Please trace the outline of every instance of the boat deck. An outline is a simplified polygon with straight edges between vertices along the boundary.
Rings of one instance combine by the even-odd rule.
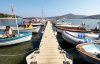
[[[26,61],[27,59],[27,64],[67,64],[69,61],[69,64],[70,64],[74,63],[72,62],[72,58],[70,58],[70,56],[65,54],[64,51],[60,50],[59,47],[58,40],[57,42],[56,36],[56,32],[53,31],[52,25],[50,21],[48,21],[47,25],[45,30],[41,41],[39,50],[35,51],[29,55],[27,56]]]

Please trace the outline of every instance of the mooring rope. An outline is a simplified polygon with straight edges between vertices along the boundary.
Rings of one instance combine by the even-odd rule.
[[[75,47],[68,49],[63,49],[69,51],[77,48]]]
[[[40,48],[36,48],[34,49],[33,49],[24,53],[12,55],[2,54],[0,54],[0,56],[11,56],[9,57],[13,56],[11,57],[16,56],[24,55],[28,53],[36,50]]]
[[[68,50],[69,51],[77,48],[75,47],[74,47],[70,49],[62,49],[64,50]],[[53,31],[55,38],[56,36],[55,31]],[[60,46],[60,45],[59,44],[59,46]]]

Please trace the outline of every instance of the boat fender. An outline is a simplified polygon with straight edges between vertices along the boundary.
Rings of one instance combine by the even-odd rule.
[[[63,64],[70,64],[70,62],[68,61],[63,61]]]
[[[96,56],[98,58],[100,58],[100,53],[97,53]]]
[[[30,64],[37,64],[37,61],[33,61],[35,62],[30,62]]]

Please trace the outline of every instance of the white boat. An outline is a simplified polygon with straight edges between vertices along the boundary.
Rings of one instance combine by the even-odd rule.
[[[56,28],[57,26],[68,27],[81,27],[82,25],[77,24],[70,22],[68,22],[60,21],[55,24]]]
[[[47,21],[42,21],[40,22],[33,22],[33,27],[36,26],[44,26],[46,22]]]
[[[4,38],[0,37],[0,46],[4,46],[16,44],[27,41],[31,40],[32,36],[32,33],[26,32],[18,32],[21,33],[17,36],[9,38]],[[1,34],[2,34],[2,33],[1,32]]]
[[[62,33],[64,31],[74,31],[81,32],[85,32],[87,30],[85,28],[77,26],[70,26],[72,25],[64,27],[62,26],[56,27],[56,31],[60,33]]]
[[[31,40],[32,37],[32,32],[28,32],[28,31],[25,32],[25,31],[23,31],[23,30],[27,30],[22,28],[22,27],[18,27],[18,21],[16,17],[15,18],[0,18],[0,33],[1,35],[0,35],[0,46],[14,45],[13,44],[17,44],[23,42]],[[19,34],[13,37],[6,38],[2,37],[2,34],[4,34],[3,30],[6,28],[6,26],[10,26],[12,30],[14,30],[16,32],[16,34]],[[14,24],[14,26],[12,26]],[[15,28],[14,26],[16,26]],[[10,25],[11,24],[11,25]],[[21,31],[22,30],[22,31]]]
[[[36,26],[32,28],[19,28],[19,31],[22,32],[29,32],[38,33],[41,27],[42,26]]]
[[[39,26],[44,25],[40,22],[38,23],[33,23],[33,26]]]
[[[55,24],[56,27],[61,26],[65,26],[63,27],[70,26],[68,27],[72,26],[72,23],[66,22],[59,22]]]
[[[81,43],[94,42],[99,41],[99,34],[93,33],[89,33],[75,32],[67,31],[63,31],[62,36],[64,40],[68,41],[68,42],[76,45]]]
[[[10,27],[14,30],[17,30],[19,29],[20,32],[29,32],[38,33],[41,27],[42,26],[35,26],[32,28],[28,28],[18,27],[19,28],[17,29],[17,27]],[[5,26],[0,26],[0,29],[3,30],[7,27]]]
[[[56,27],[56,31],[60,33],[62,33],[62,32],[67,30],[72,31],[85,31],[87,30],[83,27],[81,26],[83,25],[79,25],[67,22],[59,22],[55,25]]]
[[[100,40],[99,42],[91,43],[86,43],[77,45],[76,48],[83,57],[84,59],[90,63],[95,64],[100,64]]]

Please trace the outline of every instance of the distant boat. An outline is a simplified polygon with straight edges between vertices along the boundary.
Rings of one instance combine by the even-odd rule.
[[[56,30],[57,32],[62,33],[62,32],[67,30],[70,31],[77,31],[78,33],[78,31],[82,32],[86,31],[86,29],[80,25],[76,25],[68,22],[64,22],[62,23],[58,23],[54,26],[56,26]]]
[[[90,62],[88,63],[100,64],[100,41],[98,42],[89,43],[81,44],[77,45],[76,48],[86,61]]]
[[[89,33],[75,32],[67,31],[63,31],[62,36],[64,40],[68,41],[68,42],[76,45],[82,43],[94,42],[99,41],[98,37],[99,39],[99,34],[93,33]]]
[[[19,31],[22,32],[29,32],[38,33],[41,27],[42,26],[35,26],[32,28],[25,28],[19,27]]]
[[[42,7],[42,17],[40,18],[33,19],[32,23],[33,21],[33,27],[36,26],[44,26],[46,22],[46,20],[44,18],[44,12]]]
[[[57,32],[62,33],[62,32],[67,30],[68,31],[72,31],[81,32],[85,32],[86,31],[85,28],[77,26],[66,27],[58,26],[60,27],[56,27]]]
[[[35,26],[32,28],[28,28],[18,27],[20,32],[24,32],[23,31],[25,32],[29,32],[38,33],[41,27],[42,26]],[[4,30],[6,27],[7,26],[0,26],[0,30]],[[14,30],[17,30],[17,27],[10,27]]]
[[[17,26],[19,27],[12,26],[10,27],[14,30],[18,30],[22,32],[22,31],[29,32],[33,32],[38,33],[41,27],[40,25],[38,26],[33,26],[33,28],[23,28],[22,25]],[[0,18],[0,30],[3,30],[7,27],[5,26],[10,25],[11,21],[12,22],[15,22],[16,18]],[[7,24],[6,25],[2,25],[2,22]],[[6,23],[8,23],[10,23],[8,24]],[[10,21],[8,21],[8,20],[9,20]],[[14,23],[12,23],[12,24],[13,24]]]
[[[70,26],[73,24],[69,22],[57,22],[55,25],[56,27],[61,26],[65,27]]]
[[[34,24],[33,22],[33,27],[36,26],[41,26],[45,25],[41,22],[35,22]]]

